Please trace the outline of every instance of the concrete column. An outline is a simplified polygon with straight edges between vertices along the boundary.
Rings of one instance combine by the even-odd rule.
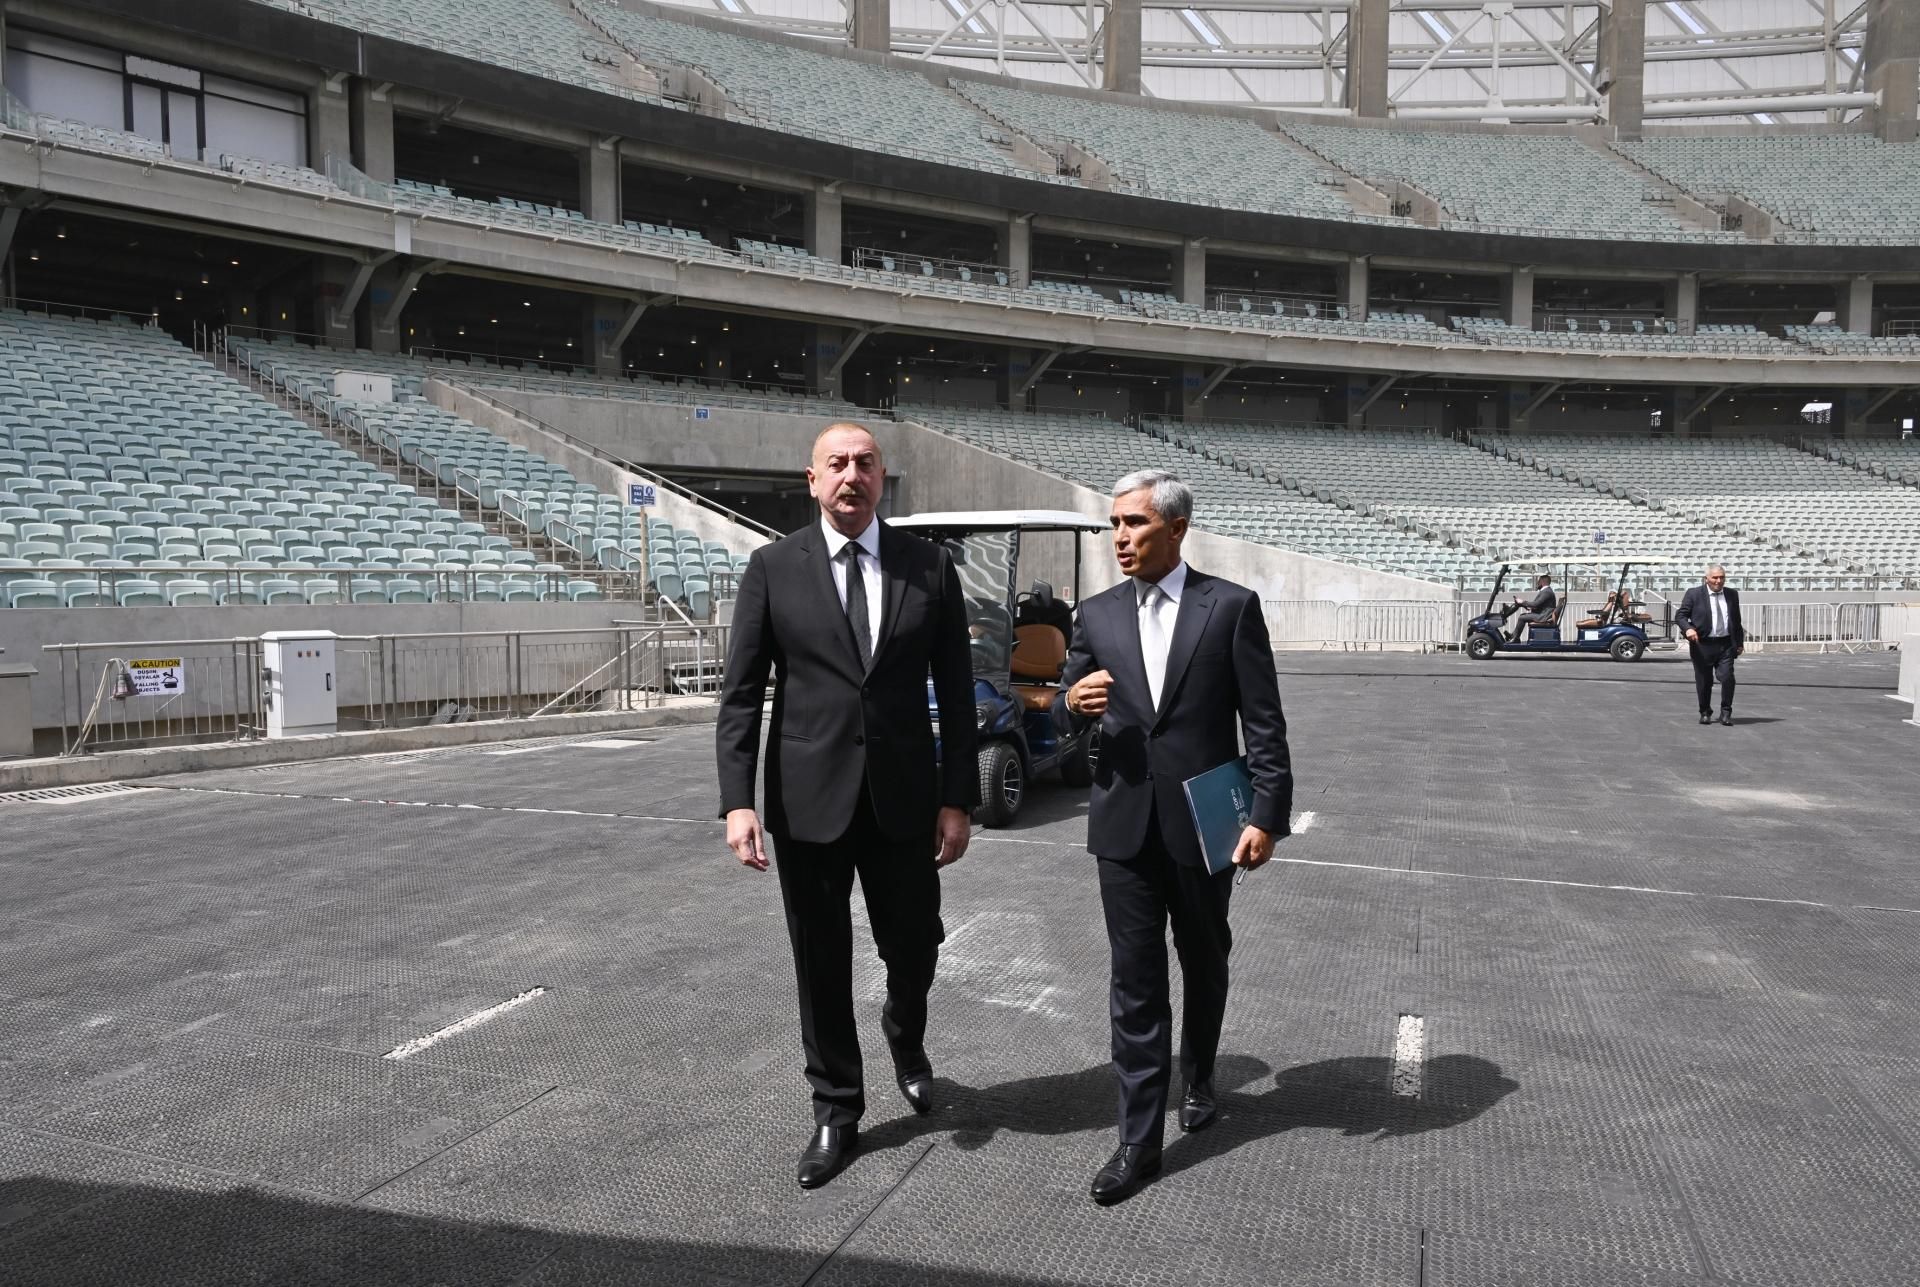
[[[805,248],[809,253],[837,264],[842,262],[842,201],[838,191],[819,186],[807,194],[804,216],[805,232]]]
[[[833,371],[848,337],[848,331],[844,328],[826,325],[813,326],[807,342],[805,374],[808,389],[819,396],[840,397],[844,386],[845,369]],[[851,361],[859,361],[857,354]]]
[[[389,312],[406,273],[405,264],[397,260],[377,268],[367,292],[367,304],[370,315],[369,347],[377,353],[399,353],[407,348],[405,320],[396,319],[392,327],[382,327],[383,318]]]
[[[853,48],[886,53],[891,47],[891,25],[890,0],[848,0],[849,43]]]
[[[1676,322],[1682,334],[1691,334],[1697,325],[1698,317],[1699,279],[1696,273],[1683,273],[1666,283],[1666,295],[1665,310],[1667,318]]]
[[[1005,351],[1004,359],[997,373],[996,399],[1001,407],[1011,410],[1022,410],[1026,405],[1027,399],[1015,392],[1021,382],[1025,378],[1037,356],[1036,351],[1030,348],[1009,346]]]
[[[1111,91],[1134,94],[1141,93],[1142,0],[1109,0],[1103,46],[1103,88]]]
[[[1848,332],[1865,335],[1872,335],[1872,318],[1874,298],[1874,281],[1870,275],[1860,274],[1848,279],[1840,293],[1839,322]]]
[[[1501,286],[1502,316],[1509,326],[1532,330],[1534,325],[1534,269],[1530,266],[1515,266],[1507,275]]]
[[[395,176],[395,152],[392,105],[387,96],[387,85],[355,77],[349,91],[351,162],[370,178],[383,183],[391,183]]]
[[[326,158],[330,153],[350,162],[353,157],[352,114],[344,76],[336,76],[319,83],[308,95],[308,166],[324,174]]]
[[[1173,293],[1180,302],[1202,307],[1206,305],[1206,253],[1204,239],[1189,238],[1184,240],[1178,253],[1174,256]]]
[[[1031,215],[1013,213],[998,230],[995,263],[1007,270],[1012,283],[1017,286],[1023,286],[1031,280]]]
[[[329,347],[352,348],[357,345],[357,327],[352,313],[341,314],[339,307],[350,291],[356,272],[355,264],[333,256],[318,258],[314,271],[314,316],[305,324],[296,328],[321,336]]]
[[[1372,377],[1363,373],[1353,373],[1348,375],[1348,382],[1339,418],[1351,430],[1365,429],[1369,408],[1365,405],[1370,389]]]
[[[1180,379],[1179,416],[1184,421],[1194,421],[1208,418],[1208,402],[1199,395],[1208,378],[1209,368],[1204,365],[1188,363],[1182,365]]]
[[[584,307],[586,352],[590,355],[595,372],[601,375],[620,375],[624,369],[624,360],[619,350],[606,351],[607,342],[617,333],[626,316],[629,306],[621,300],[598,296],[590,299]]]
[[[1833,411],[1835,426],[1840,431],[1839,436],[1846,439],[1855,439],[1869,436],[1866,410],[1872,399],[1872,391],[1864,388],[1848,388],[1836,399]]]
[[[1348,12],[1346,43],[1346,105],[1358,117],[1385,118],[1388,105],[1389,31],[1389,0],[1354,0]]]
[[[582,212],[591,220],[617,225],[621,222],[620,197],[621,166],[618,140],[590,143],[578,156],[580,179],[580,199]]]
[[[1916,118],[1920,113],[1920,7],[1911,0],[1869,0],[1862,69],[1864,88],[1882,93],[1881,106],[1868,112],[1868,118],[1882,138],[1890,142],[1910,142],[1916,140]]]
[[[1364,256],[1354,256],[1337,272],[1339,301],[1348,308],[1348,320],[1363,321],[1368,317],[1368,302],[1370,291],[1370,271],[1368,258]]]
[[[1646,0],[1614,0],[1610,6],[1601,8],[1595,83],[1605,93],[1609,119],[1622,139],[1639,140],[1643,130],[1645,89]]]

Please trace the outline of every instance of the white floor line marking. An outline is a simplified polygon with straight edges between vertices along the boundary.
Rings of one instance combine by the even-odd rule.
[[[178,786],[166,786],[159,789],[193,793],[232,795],[260,798],[274,798],[383,806],[484,811],[573,816],[593,818],[696,824],[723,827],[725,821],[719,819],[544,808],[523,806],[501,806],[455,802],[367,799],[345,796],[322,796],[288,792],[248,791],[230,788]]]
[[[1392,1057],[1391,1092],[1398,1097],[1418,1099],[1422,1092],[1424,1069],[1424,1019],[1419,1015],[1401,1014],[1398,1019]]]
[[[1503,883],[1513,883],[1619,892],[1642,893],[1676,897],[1688,897],[1798,906],[1832,910],[1867,910],[1920,915],[1920,908],[1828,903],[1810,900],[1595,883],[1504,875],[1490,875],[1415,868],[1402,868],[1368,864],[1276,857],[1272,862],[1376,872],[1402,876],[1420,876]]]
[[[638,740],[608,739],[596,739],[569,743],[569,747],[599,748],[608,749],[628,749],[647,744]]]
[[[469,1030],[544,994],[544,987],[534,987],[498,1004],[470,1015],[432,1033],[403,1043],[385,1054],[383,1058],[396,1061],[406,1059],[425,1050],[447,1038]]]
[[[1310,829],[1317,820],[1317,814],[1313,811],[1302,811],[1293,821],[1291,827],[1291,833],[1297,836]]]
[[[521,746],[483,752],[483,754],[490,756],[507,756],[539,752],[556,748],[549,745],[536,745],[534,746]]]

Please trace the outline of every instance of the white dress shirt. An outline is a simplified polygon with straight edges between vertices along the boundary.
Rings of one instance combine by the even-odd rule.
[[[859,550],[858,559],[866,592],[870,655],[878,650],[883,598],[880,559],[880,522],[876,516],[858,537],[849,538],[841,534],[828,523],[823,515],[821,523],[834,582],[843,614],[847,604],[846,567],[840,556],[843,549],[851,543]]]
[[[1711,616],[1711,625],[1708,637],[1721,638],[1726,637],[1730,632],[1730,619],[1724,592],[1709,589],[1709,597]]]
[[[1186,565],[1182,561],[1156,583],[1135,579],[1134,583],[1143,661],[1149,686],[1150,701],[1156,710],[1159,706],[1166,673],[1170,644],[1187,575]]]

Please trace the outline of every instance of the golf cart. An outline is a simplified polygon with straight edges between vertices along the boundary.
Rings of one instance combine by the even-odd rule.
[[[1592,554],[1512,560],[1502,564],[1483,613],[1468,624],[1464,644],[1465,653],[1474,660],[1489,660],[1498,653],[1548,654],[1605,654],[1620,662],[1639,661],[1651,643],[1672,646],[1668,638],[1650,639],[1649,629],[1654,620],[1631,594],[1630,577],[1634,568],[1665,565],[1669,560],[1655,556],[1606,556],[1604,563]],[[1504,628],[1506,620],[1520,609],[1518,600],[1496,607],[1511,569],[1554,573],[1560,585],[1550,619],[1529,624],[1515,639],[1509,639]],[[1577,571],[1605,586],[1609,570],[1617,561],[1620,567],[1618,581],[1595,611],[1575,621],[1568,621],[1568,593]]]
[[[987,827],[1007,826],[1020,811],[1030,781],[1054,770],[1068,786],[1085,787],[1091,783],[1094,730],[1063,736],[1055,730],[1050,711],[1065,662],[1074,606],[1079,600],[1081,536],[1106,531],[1107,524],[1070,511],[1015,510],[930,513],[888,520],[890,525],[942,543],[952,554],[966,601],[974,679],[974,720],[977,731],[981,802],[975,816]],[[1017,590],[1023,568],[1030,570],[1049,569],[1072,576],[1071,601],[1060,600],[1047,580],[1033,579],[1026,591]],[[929,711],[937,730],[942,717],[929,680]]]

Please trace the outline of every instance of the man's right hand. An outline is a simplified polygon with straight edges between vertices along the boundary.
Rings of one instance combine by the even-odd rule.
[[[1066,704],[1069,711],[1079,716],[1092,718],[1102,715],[1107,708],[1113,678],[1109,671],[1102,669],[1086,676],[1070,687],[1067,694]]]
[[[769,867],[765,834],[754,809],[742,808],[729,811],[726,816],[726,842],[742,864],[763,872]]]

